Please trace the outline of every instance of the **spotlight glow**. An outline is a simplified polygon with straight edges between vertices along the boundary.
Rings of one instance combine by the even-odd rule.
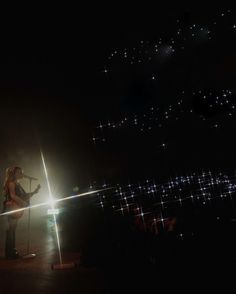
[[[54,207],[55,202],[53,198],[53,196],[51,190],[50,184],[48,176],[48,174],[45,161],[44,156],[41,149],[40,148],[41,157],[44,169],[46,179],[49,193],[49,201],[51,208],[54,221],[55,226],[55,230],[57,241],[58,249],[60,264],[62,264],[62,262],[61,249],[59,236],[58,229],[57,221],[55,211],[55,205]]]

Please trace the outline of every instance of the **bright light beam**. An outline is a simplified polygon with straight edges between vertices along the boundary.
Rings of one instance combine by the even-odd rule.
[[[46,201],[48,202],[44,202],[37,204],[25,207],[14,210],[8,211],[0,214],[0,216],[3,216],[13,214],[17,212],[18,212],[33,208],[37,208],[39,207],[51,205],[52,201]],[[92,194],[100,192],[106,190],[113,189],[113,187],[109,188],[106,188],[104,189],[87,192],[66,197],[58,199],[54,199],[53,202],[55,203],[60,202],[65,200],[69,200],[75,198],[81,197]]]
[[[55,229],[57,241],[59,257],[60,264],[62,265],[62,260],[61,249],[59,236],[58,229],[57,221],[55,211],[55,205],[54,205],[56,201],[53,199],[53,195],[52,194],[49,180],[48,175],[48,174],[45,161],[41,148],[40,147],[40,151],[43,165],[46,179],[49,193],[49,202],[51,206],[51,208],[54,213],[53,212],[53,217],[55,225]],[[75,196],[68,197],[64,200],[73,198],[79,195],[75,195]],[[89,193],[83,193],[86,195]],[[82,196],[81,194],[80,196]]]
[[[35,205],[27,206],[28,207],[21,208],[14,210],[8,211],[0,214],[0,216],[3,216],[12,214],[23,211],[28,209],[42,207],[40,206],[45,206],[49,205],[49,202],[43,202],[45,203],[40,203]]]
[[[87,192],[85,192],[83,193],[70,196],[59,199],[55,199],[54,202],[60,202],[65,200],[74,199],[72,198],[82,197],[93,193],[97,193],[105,190],[113,189],[113,187],[109,187],[111,188],[107,188],[99,190],[98,190]]]
[[[40,149],[41,157],[44,169],[46,179],[49,193],[49,202],[51,206],[52,211],[55,211],[54,201],[53,196],[51,190],[50,184],[48,176],[48,174],[45,161],[44,156],[42,152],[41,147]],[[57,221],[55,213],[53,213],[54,225],[55,223],[55,229],[57,241],[58,249],[60,264],[62,264],[62,262],[61,249],[59,236],[58,229]]]

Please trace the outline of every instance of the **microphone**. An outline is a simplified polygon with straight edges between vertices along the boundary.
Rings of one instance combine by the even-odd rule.
[[[38,179],[24,174],[23,177],[28,179],[31,180],[38,180]]]

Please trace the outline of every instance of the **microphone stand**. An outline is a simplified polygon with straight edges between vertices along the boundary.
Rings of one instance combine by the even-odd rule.
[[[27,259],[29,258],[33,258],[37,256],[36,255],[35,253],[30,253],[30,249],[31,233],[30,228],[31,222],[31,218],[30,201],[30,197],[29,199],[29,204],[28,202],[29,207],[28,212],[28,231],[27,235],[28,233],[27,247],[27,251],[26,255],[25,255],[22,257]],[[32,178],[28,178],[29,180],[29,193],[31,193],[32,189],[31,190],[32,184]]]

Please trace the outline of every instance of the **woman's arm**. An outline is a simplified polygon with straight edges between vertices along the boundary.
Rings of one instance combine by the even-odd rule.
[[[38,193],[38,192],[41,187],[39,184],[37,187],[33,192],[27,193],[26,194],[28,198],[32,197],[34,194]]]
[[[15,190],[15,184],[14,182],[10,182],[8,185],[10,195],[11,199],[15,201],[18,204],[16,205],[23,206],[27,206],[27,203],[18,196],[16,195]]]

